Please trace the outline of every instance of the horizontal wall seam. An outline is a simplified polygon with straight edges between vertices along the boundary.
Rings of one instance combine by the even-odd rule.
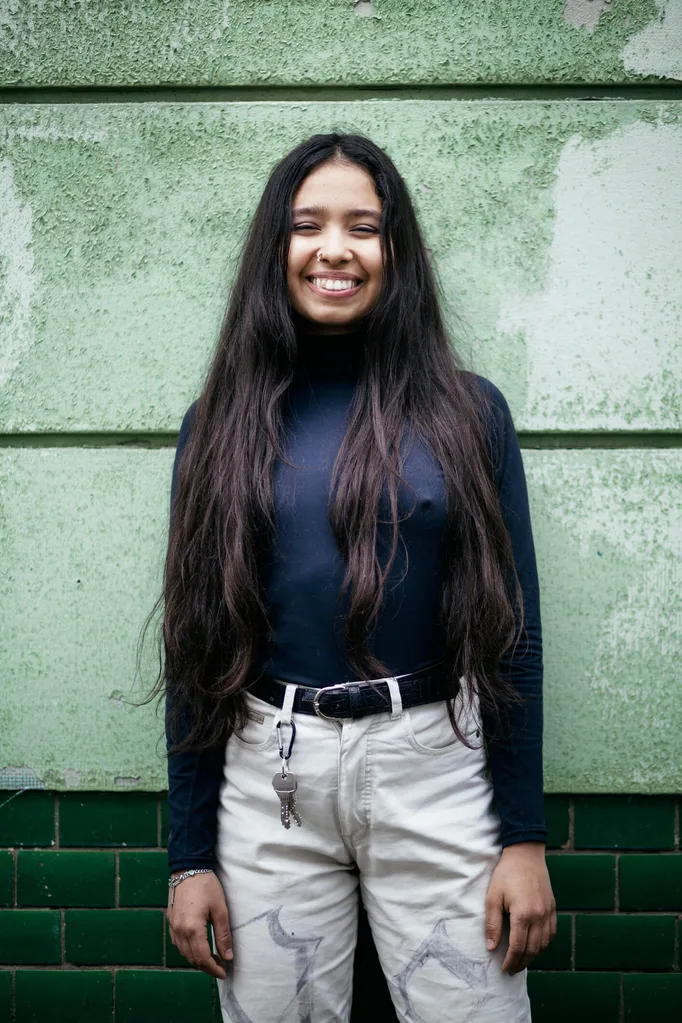
[[[605,432],[598,431],[572,432],[563,431],[541,432],[519,431],[517,435],[521,448],[546,450],[567,449],[634,449],[667,448],[676,449],[682,447],[682,432],[647,431],[629,432],[621,431]],[[146,449],[176,448],[179,434],[172,432],[135,433],[129,432],[55,432],[51,433],[14,433],[0,434],[0,448],[41,448],[120,447]]]
[[[611,85],[595,83],[558,85],[476,84],[369,85],[364,87],[336,85],[286,86],[149,86],[141,87],[109,86],[0,88],[0,104],[121,103],[308,102],[387,100],[489,100],[494,99],[522,101],[581,100],[669,100],[682,99],[682,83],[659,81],[644,83]]]

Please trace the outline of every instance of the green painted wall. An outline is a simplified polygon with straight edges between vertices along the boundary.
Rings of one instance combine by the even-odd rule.
[[[116,84],[129,85],[336,85],[488,83],[580,83],[672,80],[682,77],[679,37],[681,26],[679,0],[399,0],[198,0],[138,0],[133,5],[98,1],[5,3],[0,25],[1,80],[12,86]]]
[[[302,137],[335,127],[365,130],[390,151],[412,190],[443,288],[447,314],[473,367],[492,378],[508,397],[524,444],[543,590],[547,680],[546,777],[550,793],[666,793],[680,790],[681,657],[682,365],[682,99],[682,0],[474,2],[208,2],[5,4],[0,15],[0,335],[0,545],[4,553],[1,594],[0,785],[163,790],[162,722],[151,707],[135,709],[134,658],[139,629],[159,590],[166,535],[172,449],[182,413],[196,395],[217,333],[245,226],[272,164]],[[621,83],[586,100],[566,86],[581,83]],[[528,94],[494,90],[500,84],[534,86]],[[328,91],[328,85],[373,87],[375,92]],[[208,85],[250,87],[238,92],[183,88]]]

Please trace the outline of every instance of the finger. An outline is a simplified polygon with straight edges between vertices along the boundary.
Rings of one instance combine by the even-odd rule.
[[[485,920],[485,930],[488,950],[491,951],[497,948],[502,936],[503,916],[502,899],[499,895],[498,897],[493,897],[486,901]]]
[[[534,959],[541,950],[542,946],[542,936],[544,921],[541,919],[532,924],[528,931],[525,951],[520,961],[517,971],[517,973],[527,968],[528,964]]]
[[[227,907],[224,901],[219,901],[210,907],[210,917],[213,929],[216,947],[219,955],[226,960],[231,960],[233,956],[232,938],[229,923],[229,919]]]
[[[510,927],[509,946],[504,960],[502,966],[502,970],[512,973],[517,972],[519,968],[519,964],[525,951],[527,938],[529,927],[529,922],[528,918],[515,915],[512,913],[510,919]]]
[[[176,939],[174,943],[179,953],[190,965],[194,965],[191,949],[188,941],[182,938],[178,935],[176,935]]]
[[[226,970],[219,962],[217,956],[212,952],[204,931],[193,936],[189,939],[192,957],[195,967],[215,978],[220,979],[226,979]]]
[[[550,936],[552,940],[557,932],[557,919],[556,906],[554,906],[551,912],[550,917]]]
[[[541,950],[543,950],[551,943],[553,936],[551,926],[551,918],[547,918],[543,924],[542,939]]]

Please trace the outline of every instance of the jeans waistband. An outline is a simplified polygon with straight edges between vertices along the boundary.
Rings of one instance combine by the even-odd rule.
[[[295,713],[313,714],[325,718],[360,718],[370,714],[391,712],[395,702],[391,695],[398,693],[402,708],[406,709],[446,699],[446,684],[442,661],[417,671],[384,679],[351,681],[318,688],[297,684],[292,710]],[[249,688],[249,692],[273,706],[282,707],[287,686],[291,683],[263,673]]]

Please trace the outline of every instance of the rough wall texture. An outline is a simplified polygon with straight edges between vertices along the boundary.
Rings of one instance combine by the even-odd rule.
[[[632,81],[670,81],[680,78],[680,0],[490,0],[288,0],[287,4],[266,0],[139,0],[131,5],[90,0],[70,3],[5,0],[0,11],[0,84],[15,85],[304,85],[393,85],[469,83],[616,83]]]
[[[157,790],[165,786],[165,762],[154,746],[163,728],[152,707],[134,708],[140,688],[132,685],[136,636],[160,584],[172,450],[56,448],[5,449],[0,455],[0,484],[6,496],[0,526],[0,548],[8,552],[5,572],[0,578],[0,601],[9,610],[0,622],[0,654],[5,682],[2,703],[3,744],[0,783],[13,788],[20,782],[58,788],[116,789],[122,787]],[[546,787],[549,792],[674,792],[682,790],[679,725],[682,715],[678,665],[682,659],[681,564],[679,557],[679,526],[682,509],[682,449],[595,451],[527,450],[525,454],[543,595],[546,678]]]
[[[244,230],[271,165],[298,140],[315,131],[337,127],[367,131],[392,154],[412,190],[449,306],[471,326],[463,341],[477,368],[494,379],[512,403],[520,430],[678,430],[682,424],[682,297],[677,283],[682,275],[682,191],[677,187],[682,159],[682,103],[649,101],[446,101],[392,100],[349,103],[272,102],[15,105],[0,106],[0,257],[6,269],[0,295],[4,318],[0,374],[0,431],[174,430],[197,387],[214,340]]]

